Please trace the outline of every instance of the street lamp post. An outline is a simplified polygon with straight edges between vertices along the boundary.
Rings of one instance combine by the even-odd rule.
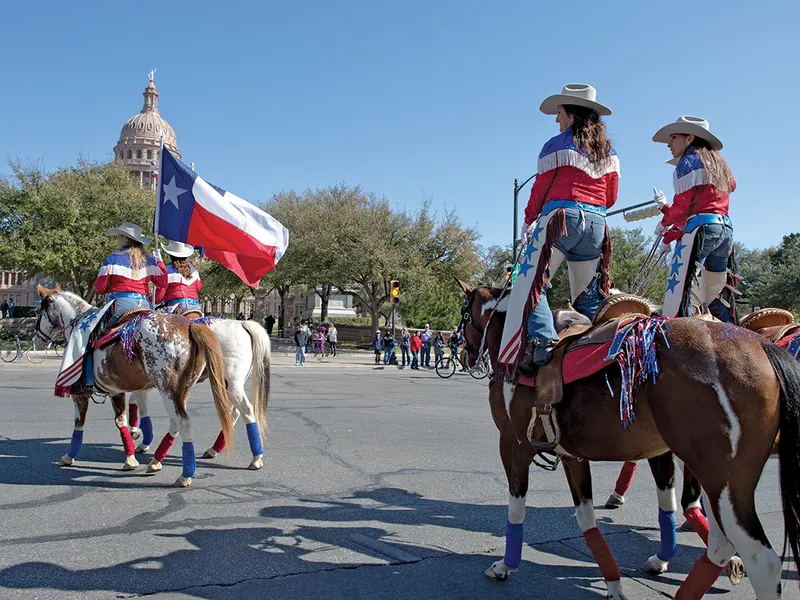
[[[527,179],[520,185],[515,177],[514,182],[514,191],[513,214],[513,224],[512,247],[512,258],[514,263],[516,263],[516,253],[519,240],[517,236],[519,232],[518,221],[518,198],[520,190],[524,188],[535,176],[535,174]]]

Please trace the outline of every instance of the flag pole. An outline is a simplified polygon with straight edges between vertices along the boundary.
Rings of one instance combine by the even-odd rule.
[[[163,168],[164,135],[162,131],[160,142],[160,147],[158,155],[158,168],[155,197],[156,201],[154,216],[154,227],[153,225],[155,250],[159,250],[159,246],[160,242],[159,237],[159,223],[161,200],[161,195]],[[157,291],[154,286],[153,293],[152,304],[155,308]]]

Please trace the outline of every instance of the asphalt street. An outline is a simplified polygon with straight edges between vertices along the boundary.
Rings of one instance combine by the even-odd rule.
[[[123,453],[109,403],[90,406],[82,452],[72,467],[61,468],[55,463],[66,451],[72,430],[73,404],[51,394],[58,362],[0,364],[0,595],[2,599],[81,599],[151,597],[161,600],[214,599],[506,598],[596,599],[605,597],[605,586],[578,529],[563,471],[549,473],[537,469],[532,473],[522,567],[505,582],[489,581],[482,572],[503,554],[507,488],[497,448],[497,433],[488,411],[486,383],[461,374],[442,381],[432,372],[373,366],[369,355],[349,354],[295,368],[292,358],[276,356],[263,470],[247,471],[250,458],[243,424],[238,423],[236,449],[230,462],[201,460],[191,488],[170,487],[180,473],[180,447],[177,442],[159,475],[145,476],[146,456],[137,472],[122,472]],[[655,578],[640,571],[642,563],[658,549],[656,491],[646,464],[640,465],[625,506],[615,512],[602,508],[621,464],[605,463],[592,466],[598,522],[623,571],[624,587],[629,599],[669,599],[703,550],[695,533],[678,533],[679,553],[666,574]],[[775,459],[770,459],[756,497],[760,515],[773,545],[780,550],[784,539]],[[200,384],[189,400],[198,455],[213,442],[219,429],[208,384]],[[721,578],[708,598],[755,598],[747,579],[735,588]],[[797,574],[787,560],[783,598],[799,599]],[[163,407],[154,396],[151,402],[157,441],[168,425]]]

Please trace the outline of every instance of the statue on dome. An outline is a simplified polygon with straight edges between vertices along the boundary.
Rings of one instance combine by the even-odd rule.
[[[149,73],[149,79],[152,83],[154,81],[154,77],[155,73],[157,70],[157,68],[153,68]]]

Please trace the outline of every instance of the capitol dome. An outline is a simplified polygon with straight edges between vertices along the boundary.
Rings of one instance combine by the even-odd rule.
[[[122,129],[118,143],[114,148],[115,160],[122,162],[129,170],[132,176],[139,180],[142,187],[153,187],[153,182],[151,178],[151,163],[157,165],[162,136],[165,145],[176,157],[181,158],[175,133],[171,126],[161,116],[158,109],[158,102],[159,94],[152,78],[143,92],[144,100],[144,105],[141,112],[128,119]]]

